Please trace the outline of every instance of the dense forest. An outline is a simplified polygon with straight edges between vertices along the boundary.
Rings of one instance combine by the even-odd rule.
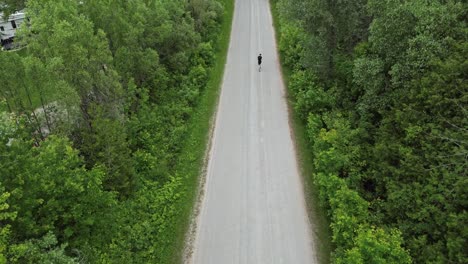
[[[191,119],[210,78],[218,51],[222,23],[227,21],[224,4],[232,4],[227,0],[137,0],[131,1],[69,0],[0,1],[0,6],[5,15],[24,8],[27,15],[27,26],[21,27],[14,41],[22,47],[18,51],[0,52],[0,263],[174,263],[179,253],[184,227],[191,205],[186,206],[188,177],[178,169],[181,159],[197,160],[194,153],[183,153],[190,130]]]
[[[334,248],[331,259],[336,263],[468,263],[468,215],[466,210],[468,205],[468,130],[468,62],[468,29],[466,24],[468,7],[466,1],[418,0],[353,0],[349,1],[327,0],[273,0],[279,20],[280,50],[289,80],[288,85],[295,111],[305,124],[314,165],[313,180],[317,186],[321,203],[327,209]]]

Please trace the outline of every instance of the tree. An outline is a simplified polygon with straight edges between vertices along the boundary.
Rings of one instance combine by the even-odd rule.
[[[0,13],[3,13],[3,18],[10,17],[8,16],[16,11],[23,9],[25,6],[25,0],[0,0]]]
[[[388,263],[393,264],[408,263],[412,263],[411,259],[408,253],[401,247],[402,239],[399,232],[395,230],[391,230],[390,232],[386,232],[382,229],[376,229],[375,227],[367,228],[359,229],[354,248],[346,251],[343,257],[339,257],[335,260],[337,264],[344,263],[358,264],[371,263]]]
[[[16,114],[0,114],[0,182],[10,194],[8,212],[17,212],[16,218],[6,220],[11,234],[0,237],[2,243],[9,243],[3,254],[8,262],[35,263],[70,263],[147,262],[168,263],[174,260],[168,256],[175,243],[173,231],[180,223],[186,209],[180,206],[185,199],[188,176],[175,174],[185,145],[191,116],[208,81],[214,60],[223,9],[217,1],[176,1],[162,0],[111,1],[28,0],[27,4],[28,27],[22,27],[17,36],[25,47],[18,53],[0,53],[0,62],[13,70],[0,72],[0,107]]]
[[[466,4],[462,1],[335,1],[305,0],[299,1],[279,0],[278,4],[282,31],[280,46],[287,65],[292,71],[289,85],[296,111],[308,127],[307,131],[314,159],[315,180],[330,212],[339,261],[352,263],[407,262],[407,258],[392,258],[402,254],[399,241],[410,253],[415,262],[464,263],[467,257],[462,248],[467,242],[467,232],[455,226],[466,220],[465,201],[466,191],[461,191],[465,185],[467,148],[466,73]],[[352,194],[359,194],[368,204],[367,214],[361,214],[363,221],[357,221],[355,215],[342,209],[349,205]],[[371,240],[393,241],[391,253],[378,250],[378,243],[371,247],[376,252],[373,257],[362,248],[363,244],[371,245]],[[392,234],[390,227],[399,229],[403,241]],[[340,189],[341,193],[331,186],[341,181]],[[357,233],[356,227],[364,222],[366,226]],[[338,199],[345,194],[348,199]],[[376,228],[368,229],[367,224]]]
[[[16,213],[16,218],[11,223],[11,232],[15,234],[13,244],[20,243],[28,239],[40,237],[51,231],[56,234],[60,242],[68,241],[72,244],[88,240],[98,230],[106,230],[102,226],[110,216],[110,209],[114,206],[115,202],[113,193],[103,191],[102,183],[105,177],[103,170],[98,168],[88,171],[84,167],[82,158],[78,157],[78,152],[71,147],[70,142],[66,139],[54,136],[50,136],[38,146],[34,146],[27,138],[29,134],[22,131],[24,121],[18,120],[8,120],[12,124],[19,123],[20,127],[11,126],[0,131],[2,160],[0,167],[1,183],[10,194],[9,201],[10,210]],[[11,144],[4,144],[9,140]],[[15,139],[11,141],[14,134]]]
[[[9,205],[6,200],[10,197],[10,193],[4,192],[4,188],[0,185],[0,241],[0,264],[6,264],[7,262],[6,254],[8,250],[10,231],[10,225],[4,223],[9,220],[14,220],[16,216],[16,212],[11,212],[5,211],[9,209]]]

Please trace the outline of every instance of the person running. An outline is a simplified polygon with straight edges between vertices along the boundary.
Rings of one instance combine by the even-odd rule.
[[[261,70],[262,56],[262,54],[259,54],[257,58],[258,59],[259,73]]]

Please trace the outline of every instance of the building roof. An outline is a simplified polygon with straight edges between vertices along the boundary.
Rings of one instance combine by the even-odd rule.
[[[24,10],[20,10],[10,15],[7,20],[5,19],[3,19],[3,12],[0,12],[0,22],[7,22],[19,19],[24,19],[25,15],[25,14]]]

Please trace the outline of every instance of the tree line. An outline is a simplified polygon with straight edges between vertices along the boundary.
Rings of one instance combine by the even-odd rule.
[[[25,7],[29,24],[21,28],[15,40],[23,48],[16,52],[0,52],[0,97],[1,101],[0,128],[0,263],[170,263],[171,253],[169,249],[175,240],[172,231],[181,211],[175,204],[184,194],[184,175],[175,175],[175,169],[187,135],[191,116],[206,85],[214,62],[219,31],[224,14],[223,1],[211,0],[188,0],[182,1],[162,0],[110,1],[90,0],[77,1],[61,0],[45,0],[13,1],[0,1],[0,6],[6,14]]]
[[[468,48],[466,19],[468,7],[465,1],[429,1],[423,0],[405,1],[356,0],[348,1],[326,0],[273,0],[279,14],[280,34],[280,48],[283,62],[290,72],[289,87],[295,110],[307,127],[307,133],[314,162],[313,178],[319,190],[320,201],[328,212],[334,247],[332,259],[336,263],[468,263],[467,196],[468,192],[467,111],[468,96],[467,67]]]

